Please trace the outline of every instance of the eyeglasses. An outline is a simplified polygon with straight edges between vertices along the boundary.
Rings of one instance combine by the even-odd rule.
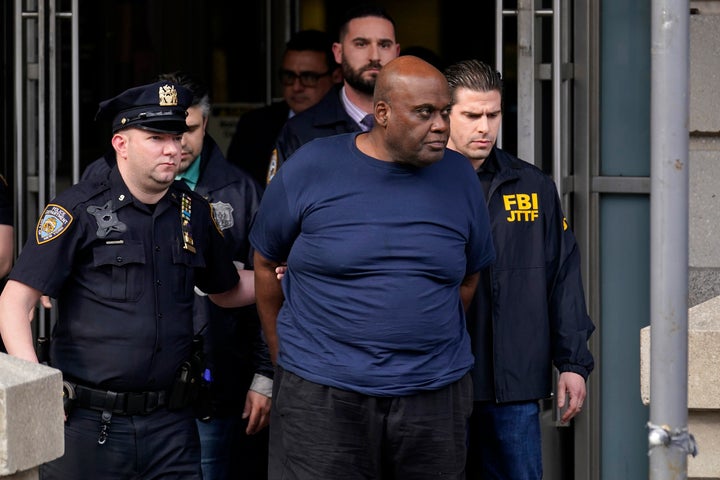
[[[316,86],[320,78],[329,75],[331,71],[327,71],[323,73],[307,72],[301,72],[298,74],[289,70],[280,70],[280,79],[283,85],[290,86],[294,84],[297,79],[299,79],[302,86],[307,87],[312,87]]]

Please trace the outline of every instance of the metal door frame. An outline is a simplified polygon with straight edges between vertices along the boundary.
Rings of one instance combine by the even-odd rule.
[[[59,120],[60,110],[70,108],[72,112],[72,184],[79,178],[79,85],[78,0],[70,0],[70,11],[57,11],[59,0],[15,0],[15,133],[16,235],[19,253],[26,239],[30,225],[34,225],[41,208],[57,194],[57,183],[58,145],[60,141],[55,126]],[[71,105],[60,105],[58,79],[61,73],[58,61],[59,22],[69,22],[71,30],[72,52],[70,79],[73,99]]]
[[[69,181],[74,184],[79,178],[79,63],[78,0],[66,0],[71,9],[64,11],[57,10],[61,0],[14,0],[15,38],[14,43],[14,72],[15,76],[14,125],[15,239],[17,254],[21,251],[24,244],[33,230],[41,210],[57,193],[58,181],[59,145],[64,141],[71,142],[72,160],[72,177]],[[70,27],[71,47],[70,72],[63,72],[59,57],[60,47],[60,28]],[[34,322],[38,336],[49,336],[48,328],[54,320],[54,310],[48,312],[41,309],[39,313],[46,321]],[[59,138],[58,127],[62,112],[70,109],[72,122],[69,139]],[[60,94],[61,83],[69,75],[71,98],[70,106],[62,104]]]

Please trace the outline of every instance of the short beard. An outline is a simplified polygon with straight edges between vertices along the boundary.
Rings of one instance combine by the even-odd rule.
[[[381,68],[378,62],[372,62],[365,67],[355,71],[343,58],[342,63],[342,69],[344,81],[354,89],[362,93],[369,95],[373,94],[376,81],[376,76],[371,77],[369,80],[365,80],[362,75],[368,68]]]

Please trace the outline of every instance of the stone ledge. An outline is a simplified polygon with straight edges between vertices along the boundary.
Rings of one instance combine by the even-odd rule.
[[[39,468],[36,467],[30,470],[26,470],[12,475],[6,476],[0,474],[0,478],[3,480],[39,480]]]
[[[688,430],[694,437],[698,446],[698,453],[696,457],[688,456],[688,480],[720,480],[720,456],[716,454],[720,451],[720,411],[710,411],[690,410],[688,418]]]
[[[62,401],[62,376],[59,370],[43,365],[25,361],[0,352],[0,476],[21,475],[32,472],[38,465],[60,457],[64,452],[64,417]]]
[[[689,309],[688,318],[688,409],[720,409],[720,371],[717,367],[720,363],[720,296],[714,298]],[[640,337],[640,356],[641,396],[644,404],[648,406],[650,399],[650,326],[641,329]]]
[[[720,99],[717,94],[717,73],[720,69],[720,57],[716,54],[720,48],[720,15],[690,15],[690,47],[689,106],[689,132],[709,132],[717,134],[720,130],[720,118],[717,114],[720,104]]]
[[[688,316],[688,430],[695,438],[698,448],[698,455],[694,457],[688,456],[688,480],[720,480],[720,458],[717,454],[720,450],[720,372],[717,367],[720,356],[720,295],[689,309]],[[641,329],[640,340],[640,353],[641,397],[645,405],[650,404],[650,326]]]

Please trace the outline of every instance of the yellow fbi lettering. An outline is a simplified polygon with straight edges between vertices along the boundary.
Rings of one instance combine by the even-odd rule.
[[[509,222],[535,221],[539,217],[538,200],[538,193],[531,193],[529,194],[513,194],[503,195],[503,201],[505,210],[509,212],[509,216],[505,219]]]

